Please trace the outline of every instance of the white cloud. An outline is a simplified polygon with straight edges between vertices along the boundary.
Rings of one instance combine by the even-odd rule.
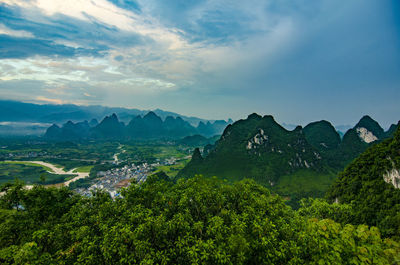
[[[9,35],[15,37],[21,37],[32,38],[35,36],[30,32],[29,32],[22,30],[14,30],[7,27],[3,24],[0,24],[0,34],[2,34]]]
[[[37,96],[35,99],[36,101],[48,103],[55,104],[64,104],[64,101],[60,99],[54,99],[41,96]]]
[[[5,0],[6,4],[22,7],[29,18],[30,19],[43,22],[43,18],[37,15],[34,10],[38,10],[47,16],[52,16],[60,14],[85,21],[94,22],[117,28],[117,29],[138,34],[152,39],[168,49],[178,49],[187,46],[187,42],[180,36],[181,31],[175,28],[164,27],[158,20],[149,15],[143,14],[139,15],[133,12],[120,8],[105,0],[38,0],[34,1],[14,0]],[[73,41],[71,45],[76,45]]]

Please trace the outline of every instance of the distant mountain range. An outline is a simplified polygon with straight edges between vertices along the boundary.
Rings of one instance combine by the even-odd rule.
[[[195,150],[192,160],[179,172],[178,177],[191,177],[198,173],[207,176],[216,176],[232,180],[238,180],[246,177],[255,179],[259,183],[272,187],[278,188],[283,176],[314,176],[323,174],[327,176],[333,176],[371,145],[391,136],[399,125],[393,125],[386,133],[378,123],[368,116],[364,116],[355,127],[347,131],[342,139],[332,124],[327,121],[312,122],[303,128],[299,126],[290,132],[276,122],[272,116],[261,116],[253,113],[246,119],[238,121],[227,127],[218,141],[213,146],[207,145],[201,154],[200,150]],[[325,186],[322,190],[329,187]]]
[[[42,135],[49,124],[62,124],[71,121],[75,123],[85,120],[90,120],[94,119],[99,120],[106,116],[114,113],[118,116],[119,120],[127,124],[138,115],[143,116],[147,114],[150,110],[145,110],[97,106],[81,106],[69,104],[70,105],[56,105],[46,104],[44,105],[5,100],[0,100],[0,135]],[[164,111],[160,109],[151,111],[164,120],[168,117],[176,118],[178,117],[196,127],[201,123],[201,131],[207,135],[212,135],[214,126],[209,126],[216,120],[207,120],[195,117],[189,117],[172,112]],[[225,123],[221,121],[220,127],[225,127]]]
[[[114,114],[107,116],[99,123],[96,119],[92,119],[90,122],[86,121],[76,123],[69,121],[60,127],[54,124],[47,129],[44,138],[50,140],[78,140],[89,139],[112,140],[131,140],[154,139],[180,139],[185,137],[199,135],[191,140],[199,142],[198,137],[202,137],[207,141],[205,137],[209,137],[221,134],[224,129],[231,121],[227,121],[219,120],[212,123],[210,122],[205,123],[201,121],[197,127],[193,126],[187,121],[180,117],[167,116],[164,120],[154,112],[150,111],[144,116],[138,115],[131,119],[127,125],[119,120],[118,116]]]
[[[68,121],[78,122],[84,120],[88,120],[95,119],[99,120],[108,115],[116,113],[121,121],[128,122],[138,115],[146,115],[150,110],[144,110],[115,107],[108,107],[96,105],[90,106],[84,106],[69,104],[60,105],[46,104],[42,105],[38,104],[20,102],[16,101],[0,100],[0,122],[20,122],[43,123],[64,123]],[[184,120],[195,126],[200,122],[208,123],[208,120],[195,117],[189,117],[172,112],[164,111],[160,109],[157,109],[152,111],[164,120],[167,116],[176,117],[180,117]]]

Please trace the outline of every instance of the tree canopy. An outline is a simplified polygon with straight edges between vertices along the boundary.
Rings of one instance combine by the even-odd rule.
[[[107,193],[97,192],[91,197],[81,197],[64,188],[58,189],[35,186],[30,190],[24,189],[20,183],[3,187],[4,195],[0,197],[0,264],[7,264],[363,264],[394,264],[400,260],[400,244],[390,239],[382,239],[378,228],[364,225],[354,226],[342,220],[336,222],[320,214],[329,211],[329,205],[320,204],[311,209],[309,205],[298,213],[286,205],[281,197],[272,194],[265,188],[251,180],[244,180],[231,184],[215,178],[204,178],[199,176],[189,179],[181,179],[176,183],[153,176],[141,185],[134,184],[122,191],[120,198],[112,199]]]

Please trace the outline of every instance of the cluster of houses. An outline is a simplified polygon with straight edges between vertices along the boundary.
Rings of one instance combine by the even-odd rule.
[[[139,165],[132,164],[119,168],[117,168],[105,171],[101,171],[97,173],[97,177],[98,177],[90,187],[86,189],[80,188],[76,190],[80,194],[88,196],[91,196],[92,191],[98,190],[102,190],[108,192],[113,198],[119,196],[119,190],[120,188],[129,186],[132,182],[137,183],[141,183],[146,181],[148,175],[153,171],[154,171],[154,167],[145,163]]]
[[[38,152],[30,151],[28,152],[16,152],[4,153],[0,153],[0,159],[12,159],[19,158],[33,158],[42,157],[47,155],[47,152],[45,151]]]

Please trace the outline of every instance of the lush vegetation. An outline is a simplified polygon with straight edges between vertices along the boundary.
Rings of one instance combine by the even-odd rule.
[[[342,140],[332,124],[326,121],[320,121],[308,124],[303,130],[300,126],[292,131],[286,130],[275,121],[271,115],[262,117],[256,114],[252,114],[246,119],[238,121],[226,128],[223,134],[214,146],[206,145],[202,153],[193,154],[194,159],[188,163],[186,167],[178,173],[178,177],[191,177],[197,174],[201,174],[208,177],[217,176],[232,182],[246,178],[250,178],[288,199],[287,203],[296,208],[298,207],[301,198],[316,197],[323,197],[337,176],[349,163],[363,152],[370,146],[384,139],[389,135],[390,131],[385,133],[378,123],[368,116],[364,116],[357,125],[346,133]],[[356,130],[361,127],[377,136],[377,141],[368,144],[361,139]],[[393,125],[392,130],[397,126]]]
[[[365,223],[371,225],[378,226],[385,236],[395,236],[400,239],[400,190],[395,188],[393,184],[384,182],[384,175],[392,171],[400,168],[400,129],[398,129],[393,139],[389,139],[370,148],[346,168],[338,177],[328,194],[328,198],[332,201],[337,201],[351,204],[354,210],[355,223]]]
[[[55,142],[55,143],[39,141],[32,141],[24,139],[16,140],[12,140],[2,139],[0,142],[3,146],[0,150],[0,160],[37,160],[46,161],[53,164],[59,164],[67,170],[78,167],[87,165],[98,161],[111,160],[115,152],[117,152],[119,144],[116,142],[104,142],[100,141],[96,142]]]
[[[193,149],[189,147],[178,145],[173,142],[157,141],[145,141],[141,142],[125,142],[119,150],[118,158],[121,160],[134,163],[146,162],[151,163],[162,160],[170,158],[182,159],[186,157],[190,154]]]
[[[397,264],[400,260],[400,244],[390,239],[383,239],[378,229],[364,225],[355,226],[348,224],[343,225],[332,220],[313,218],[313,212],[330,212],[323,209],[317,210],[308,208],[301,212],[296,212],[286,205],[279,196],[273,195],[265,188],[248,179],[232,184],[213,178],[196,177],[188,180],[180,179],[177,184],[152,177],[141,186],[133,185],[122,192],[123,197],[113,200],[107,194],[99,192],[89,199],[75,195],[65,188],[58,189],[36,186],[31,190],[22,189],[22,184],[3,187],[6,194],[0,197],[0,263],[5,264],[203,264],[384,264]],[[317,208],[327,208],[322,203]]]
[[[90,173],[91,169],[95,166],[91,165],[89,166],[83,166],[75,169],[73,172],[89,173]]]
[[[170,165],[161,165],[157,167],[156,166],[156,171],[159,172],[163,172],[173,179],[176,177],[180,170],[182,170],[189,161],[189,159],[181,159],[176,161],[176,164]]]
[[[349,130],[342,141],[329,123],[323,121],[311,124],[303,130],[299,127],[292,131],[285,130],[269,116],[261,117],[254,114],[247,119],[228,127],[216,145],[207,145],[202,154],[199,148],[194,149],[191,161],[184,167],[188,161],[187,155],[202,141],[210,140],[203,137],[189,137],[181,141],[126,141],[122,142],[26,143],[14,140],[3,145],[0,154],[3,160],[43,160],[82,172],[90,172],[89,177],[72,183],[69,188],[45,188],[37,184],[30,190],[24,188],[20,181],[2,186],[0,193],[0,264],[263,264],[400,264],[400,190],[383,181],[383,175],[392,170],[400,168],[400,131],[391,139],[373,146],[347,167],[329,191],[326,200],[311,198],[322,197],[336,178],[336,173],[342,165],[370,145],[360,140],[355,129]],[[154,175],[141,185],[134,184],[121,191],[121,196],[113,199],[107,193],[99,191],[89,198],[76,195],[71,189],[90,186],[99,171],[104,171],[131,163],[158,162],[172,157],[179,160],[175,165],[160,165]],[[56,179],[41,166],[1,162],[0,167],[0,180],[13,181],[15,175],[28,183],[45,183],[64,181],[67,176],[54,175],[62,180]],[[364,117],[358,125],[368,127],[381,136],[383,131],[368,117]],[[207,177],[193,176],[197,172],[205,172]],[[113,163],[115,153],[118,159]],[[180,169],[180,176],[174,178]]]
[[[37,167],[43,168],[42,169],[52,173],[53,172],[55,172],[52,169],[46,166],[39,164],[31,162],[25,161],[0,161],[0,165],[7,165],[11,164],[16,165],[23,165]]]
[[[278,184],[271,187],[271,191],[275,192],[285,198],[287,201],[286,203],[295,209],[299,207],[301,198],[322,198],[329,189],[336,178],[335,172],[318,173],[318,172],[307,170],[300,170],[292,174],[283,176],[279,180]]]
[[[54,184],[64,182],[66,178],[70,177],[70,175],[62,175],[52,174],[48,172],[45,168],[36,164],[30,163],[10,163],[0,162],[0,184],[12,182],[17,178],[29,184],[39,183],[44,184]]]
[[[242,179],[246,177],[256,179],[258,183],[269,186],[271,182],[276,183],[281,176],[293,173],[300,169],[310,168],[319,171],[323,170],[323,166],[320,162],[314,148],[307,142],[300,128],[293,131],[288,131],[274,121],[273,116],[266,116],[262,117],[256,114],[252,114],[245,120],[241,120],[226,128],[223,134],[216,144],[213,150],[203,159],[189,162],[187,167],[178,175],[184,177],[190,177],[198,173],[208,176],[217,176],[234,181]]]

